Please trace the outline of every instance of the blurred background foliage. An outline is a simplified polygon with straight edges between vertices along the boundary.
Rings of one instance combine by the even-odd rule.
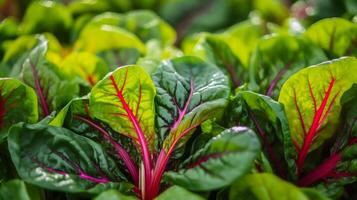
[[[97,14],[107,11],[123,13],[130,10],[147,9],[153,10],[164,20],[173,26],[177,32],[177,37],[176,44],[181,42],[185,35],[203,31],[212,32],[218,31],[244,20],[250,19],[261,20],[265,24],[273,24],[282,25],[287,23],[290,18],[298,19],[305,27],[320,19],[330,17],[343,17],[351,20],[357,13],[357,1],[353,0],[244,0],[58,0],[50,1],[28,0],[0,0],[0,20],[7,19],[0,24],[0,40],[10,39],[22,34],[49,32],[53,33],[57,36],[59,40],[65,43],[69,43],[76,38],[75,34],[82,28],[84,24]]]

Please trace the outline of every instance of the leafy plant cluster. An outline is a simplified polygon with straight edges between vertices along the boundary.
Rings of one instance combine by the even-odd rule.
[[[231,5],[247,5],[245,12],[252,11],[249,18],[217,32],[196,32],[192,18],[199,22],[199,16],[213,16],[204,12],[227,1],[209,1],[207,9],[201,5],[186,23],[177,23],[176,30],[151,10],[131,10],[135,8],[163,8],[159,13],[172,24],[169,11],[180,9],[177,5],[188,5],[187,1],[169,1],[165,3],[157,1],[76,1],[64,4],[53,1],[35,1],[28,6],[21,22],[17,23],[12,17],[0,22],[0,150],[0,199],[101,199],[129,200],[204,199],[255,200],[278,199],[301,200],[356,199],[357,166],[357,25],[350,16],[355,12],[352,1],[345,1],[349,12],[342,17],[325,18],[315,22],[313,18],[292,18],[287,7],[277,1],[256,1],[229,1]],[[301,6],[298,1],[291,9]],[[196,7],[195,0],[190,7]]]

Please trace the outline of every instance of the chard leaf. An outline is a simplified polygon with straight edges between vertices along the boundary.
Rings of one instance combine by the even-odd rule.
[[[260,138],[263,150],[269,160],[270,160],[274,170],[281,177],[287,178],[287,172],[285,162],[286,162],[289,168],[290,176],[295,179],[296,166],[295,164],[296,150],[292,144],[289,127],[288,120],[285,114],[283,106],[269,97],[249,91],[239,91],[231,100],[226,109],[225,116],[226,122],[228,127],[239,125],[247,126],[254,130]]]
[[[93,86],[101,79],[105,76],[108,71],[108,68],[103,60],[95,55],[87,52],[75,52],[71,54],[62,62],[61,69],[66,73],[73,78],[77,77],[80,79],[80,83],[83,83],[87,85]]]
[[[176,38],[176,34],[173,28],[169,24],[162,20],[154,12],[147,10],[137,10],[135,11],[131,11],[124,15],[123,14],[111,13],[109,12],[98,15],[91,20],[90,24],[94,24],[101,25],[105,24],[109,25],[118,26],[127,30],[133,33],[139,37],[143,42],[147,42],[152,39],[160,40],[164,45],[170,45],[174,43]]]
[[[350,72],[357,70],[357,59],[350,57],[338,59],[323,63],[303,69],[289,78],[284,84],[280,92],[279,101],[285,106],[286,114],[288,119],[291,132],[292,141],[298,151],[297,166],[300,173],[305,160],[309,152],[322,145],[324,141],[332,137],[339,123],[339,117],[341,109],[340,99],[343,93],[349,89],[353,83],[357,83],[357,74]]]
[[[301,190],[292,184],[281,179],[271,174],[265,173],[259,174],[252,174],[248,175],[234,183],[230,188],[229,197],[230,200],[246,199],[255,200],[269,200],[273,199],[286,200],[303,200],[328,199],[319,194],[320,198],[308,198],[312,195],[307,195]],[[314,197],[318,197],[315,194]]]
[[[48,50],[48,42],[43,37],[39,37],[39,42],[37,46],[30,52],[27,58],[22,66],[22,70],[20,76],[23,82],[35,89],[41,106],[42,116],[46,116],[50,114],[51,111],[55,111],[60,109],[64,106],[74,97],[78,94],[79,90],[78,86],[75,81],[70,79],[67,75],[61,72],[59,68],[47,60],[46,60],[45,56]]]
[[[309,27],[303,35],[315,44],[319,46],[329,52],[335,57],[346,55],[352,55],[356,56],[357,54],[356,48],[357,44],[357,24],[342,18],[326,18],[328,19],[323,19],[317,22]]]
[[[306,66],[308,66],[316,64],[326,60],[324,53],[319,47],[309,44],[307,41],[295,36],[281,35],[274,35],[276,36],[266,37],[259,41],[258,45],[251,58],[251,64],[249,68],[249,88],[254,91],[266,94],[266,95],[274,97],[278,96],[281,86],[290,76]]]
[[[205,62],[198,58],[185,56],[185,57],[175,58],[171,60],[163,62],[153,77],[154,82],[158,93],[155,100],[156,104],[156,116],[157,126],[160,136],[160,141],[163,141],[163,148],[166,152],[172,146],[181,146],[185,142],[180,139],[187,136],[198,126],[206,120],[215,117],[219,117],[227,102],[227,98],[230,92],[228,84],[228,78],[215,66]]]
[[[27,182],[44,188],[66,192],[83,193],[98,193],[107,189],[114,188],[123,191],[130,189],[130,184],[126,183],[121,171],[113,159],[107,155],[101,146],[93,141],[63,128],[39,124],[31,125],[20,123],[10,128],[8,140],[10,154],[13,162],[20,177]]]
[[[94,53],[99,53],[103,51],[108,50],[126,48],[135,48],[141,53],[145,53],[146,49],[144,44],[135,35],[128,31],[124,29],[115,26],[109,25],[87,25],[82,31],[78,39],[75,44],[76,49],[82,50]],[[99,41],[94,38],[101,38]]]
[[[15,179],[1,184],[0,187],[0,200],[18,199],[19,200],[41,200],[41,191],[38,189],[30,185],[24,183],[22,180]]]
[[[106,123],[114,130],[121,134],[133,139],[135,144],[145,145],[147,144],[151,150],[155,150],[156,138],[154,127],[155,114],[154,99],[156,92],[155,87],[150,77],[142,67],[138,66],[124,66],[110,73],[95,85],[92,89],[90,96],[90,100],[89,104],[90,108],[90,114],[94,117]]]
[[[177,200],[204,200],[204,198],[189,191],[179,186],[175,186],[175,185],[166,190],[158,196],[155,200],[170,200],[174,197]]]
[[[0,144],[6,136],[9,128],[14,124],[18,122],[22,122],[33,123],[37,122],[38,118],[38,111],[37,98],[35,93],[32,88],[28,87],[20,81],[15,79],[7,78],[0,78]]]
[[[72,23],[72,18],[71,14],[65,6],[61,4],[51,1],[41,1],[39,2],[35,1],[30,5],[26,11],[25,15],[21,24],[20,24],[22,32],[25,34],[38,33],[49,32],[54,33],[63,40],[68,40],[69,33],[69,29]]]
[[[94,198],[94,200],[139,200],[135,197],[131,196],[127,196],[122,194],[116,190],[108,190],[106,191],[101,193],[101,194]]]
[[[224,131],[220,134],[209,141],[203,148],[198,151],[182,164],[186,167],[186,169],[182,169],[177,172],[170,171],[165,174],[168,181],[188,189],[199,191],[210,190],[220,188],[229,185],[234,181],[248,173],[252,166],[255,159],[260,151],[260,143],[255,133],[249,129],[244,127],[234,127]]]
[[[239,60],[232,51],[226,42],[220,36],[205,34],[201,34],[197,40],[196,44],[190,47],[186,47],[185,53],[191,55],[199,56],[203,59],[213,63],[224,70],[230,77],[234,87],[238,87],[244,81],[243,77],[244,73],[244,68]]]

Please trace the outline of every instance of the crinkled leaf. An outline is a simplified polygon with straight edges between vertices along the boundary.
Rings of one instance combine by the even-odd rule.
[[[185,135],[192,131],[204,121],[211,118],[220,116],[220,113],[226,105],[230,90],[227,77],[215,66],[200,59],[195,57],[181,57],[163,62],[153,77],[154,82],[157,90],[156,103],[156,116],[157,126],[160,136],[160,141],[164,140],[164,149],[167,150],[176,142],[180,146],[183,141],[174,141],[180,139]]]
[[[341,109],[340,99],[343,93],[349,89],[353,83],[357,83],[357,74],[350,71],[357,71],[357,60],[351,57],[347,57],[323,63],[303,69],[289,78],[284,84],[280,92],[279,101],[284,105],[290,128],[292,140],[298,150],[299,154],[297,161],[297,165],[301,169],[308,153],[323,144],[325,140],[331,138],[335,132],[339,122],[339,117]]]
[[[317,45],[321,47],[335,56],[352,55],[357,55],[357,24],[341,18],[326,18],[328,19],[323,19],[310,26],[306,31],[304,35],[312,42]]]
[[[310,200],[309,195],[305,195],[304,192],[292,184],[281,179],[271,174],[264,173],[258,174],[254,174],[248,175],[234,183],[230,188],[229,197],[230,200],[238,200],[242,199],[257,200],[269,200],[273,199],[286,200]],[[311,198],[313,200],[316,198]]]
[[[215,189],[229,185],[234,181],[248,173],[252,166],[254,161],[260,150],[260,145],[259,140],[254,132],[247,128],[243,127],[234,127],[224,131],[220,134],[209,141],[203,148],[198,151],[182,164],[187,169],[182,169],[177,172],[170,171],[165,174],[168,181],[191,190],[198,190],[198,191]]]
[[[22,122],[35,123],[38,119],[38,111],[37,98],[35,93],[32,88],[28,87],[20,81],[15,79],[7,78],[1,78],[0,81],[0,143],[6,135],[9,128],[14,124],[18,122]]]
[[[38,45],[32,50],[23,64],[21,74],[19,75],[22,80],[28,85],[35,89],[42,109],[43,116],[47,116],[51,111],[58,110],[67,104],[72,98],[76,96],[79,90],[78,86],[75,81],[70,79],[67,75],[60,71],[60,69],[45,58],[46,53],[48,50],[48,42],[42,37],[40,37]]]
[[[110,73],[95,85],[92,89],[90,96],[90,112],[93,117],[107,123],[111,128],[119,133],[134,139],[135,142],[139,142],[141,136],[145,136],[150,148],[154,149],[156,142],[156,137],[154,127],[155,114],[154,99],[156,92],[155,87],[150,77],[142,67],[138,66],[124,66]]]
[[[319,63],[326,60],[324,53],[320,48],[310,44],[304,40],[295,36],[281,35],[274,35],[276,36],[266,37],[259,41],[257,47],[252,56],[251,63],[249,70],[249,88],[254,91],[267,94],[269,96],[277,96],[282,85],[290,76],[305,67]]]
[[[64,128],[56,127],[40,124],[31,125],[20,123],[10,129],[8,141],[10,154],[18,173],[22,179],[30,183],[44,188],[66,192],[89,193],[98,193],[107,189],[114,188],[123,191],[127,191],[131,185],[126,183],[120,170],[115,162],[103,149],[100,145],[89,139],[74,133]]]
[[[170,200],[173,198],[175,198],[175,200],[204,200],[204,198],[185,189],[179,186],[175,186],[175,185],[166,190],[157,197],[156,196],[155,200]]]
[[[295,147],[292,145],[288,121],[282,105],[269,97],[249,91],[240,91],[231,100],[225,111],[226,126],[231,127],[231,126],[242,125],[247,126],[254,130],[261,140],[263,150],[269,160],[270,160],[275,172],[281,176],[287,176],[288,171],[294,179],[296,169],[295,165],[296,151]],[[288,164],[289,170],[286,169],[285,161]]]
[[[26,185],[23,181],[16,179],[0,184],[0,200],[7,200],[11,199],[16,200],[39,200],[41,199],[41,195],[40,190],[32,186],[28,185]]]

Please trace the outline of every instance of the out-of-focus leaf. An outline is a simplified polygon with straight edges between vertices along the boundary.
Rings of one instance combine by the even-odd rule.
[[[72,18],[71,14],[65,6],[61,4],[57,3],[53,1],[35,1],[30,5],[26,11],[25,15],[21,24],[21,30],[24,34],[41,33],[46,32],[50,32],[54,34],[62,40],[68,40],[69,30],[72,24]]]
[[[21,178],[30,183],[45,188],[59,191],[85,193],[99,193],[110,188],[119,190],[125,192],[130,188],[130,184],[126,183],[123,175],[114,160],[108,156],[100,145],[89,139],[74,133],[64,128],[56,127],[40,124],[31,125],[20,123],[10,128],[8,141],[10,154],[17,171]]]
[[[166,61],[163,62],[153,77],[154,82],[158,93],[155,100],[157,105],[156,110],[156,123],[160,138],[160,142],[163,142],[163,149],[168,150],[174,143],[178,142],[176,147],[180,147],[188,139],[187,135],[203,122],[208,119],[215,117],[219,117],[223,109],[226,105],[230,90],[228,83],[228,78],[214,65],[205,62],[198,58],[186,56]],[[186,139],[181,139],[183,133]]]
[[[315,198],[310,199],[309,196],[311,195],[305,195],[304,192],[292,184],[281,179],[271,174],[264,173],[260,174],[254,174],[248,175],[241,179],[240,179],[231,186],[229,194],[229,200],[241,200],[245,199],[254,200],[269,200],[273,199],[286,200],[314,200]],[[327,199],[325,198],[319,198],[322,199]]]
[[[352,55],[357,56],[357,24],[341,18],[328,18],[319,21],[309,27],[306,31],[304,35],[313,43],[319,46],[325,50],[329,53],[334,57],[337,57],[345,55]]]
[[[122,194],[116,190],[108,190],[104,192],[103,192],[93,199],[96,200],[139,200],[135,197],[131,196],[127,196]]]
[[[14,124],[18,122],[22,122],[35,123],[38,119],[38,111],[37,98],[35,93],[32,88],[27,86],[21,82],[15,79],[5,78],[1,78],[0,81],[0,144],[5,136],[6,137],[8,129]]]
[[[204,200],[204,198],[198,195],[186,190],[183,188],[179,186],[175,186],[175,185],[166,190],[158,196],[155,200],[170,200],[173,198],[175,198],[175,200]]]
[[[103,78],[108,71],[108,68],[103,60],[95,55],[87,52],[74,52],[71,54],[62,62],[61,69],[62,70],[66,73],[73,78],[78,77],[81,81],[79,82],[83,82],[88,85],[93,86],[102,78]]]
[[[16,200],[41,200],[41,194],[40,190],[32,186],[28,185],[26,185],[23,181],[16,179],[0,184],[0,200],[7,200],[11,199]]]
[[[221,68],[230,76],[233,87],[237,87],[244,81],[244,77],[245,73],[243,73],[245,68],[243,66],[240,61],[235,55],[230,48],[222,38],[218,36],[207,34],[199,34],[197,39],[196,44],[189,44],[189,46],[184,47],[185,51],[185,54],[198,56],[205,60],[215,64]]]
[[[75,48],[80,49],[78,50],[83,50],[94,53],[98,53],[107,50],[125,48],[135,48],[142,53],[146,52],[145,45],[135,35],[124,29],[115,26],[109,25],[89,25],[84,28],[75,44]],[[102,38],[99,40],[95,39],[97,38]]]
[[[177,172],[172,172],[170,171],[165,174],[167,180],[190,190],[198,190],[198,191],[215,189],[226,186],[230,184],[247,173],[248,173],[252,166],[254,161],[260,150],[260,143],[255,133],[249,129],[244,127],[234,127],[224,131],[220,134],[209,141],[205,146],[183,163],[183,166],[187,169],[182,169]]]

